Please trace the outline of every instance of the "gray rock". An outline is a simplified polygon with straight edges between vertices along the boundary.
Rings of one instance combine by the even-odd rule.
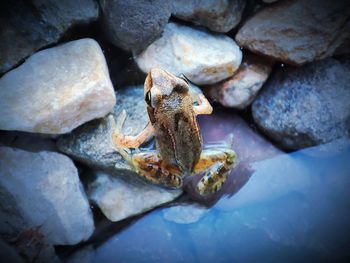
[[[5,74],[0,80],[0,129],[7,130],[16,130],[39,133],[54,134],[60,134],[65,133],[90,120],[102,117],[112,110],[115,103],[115,95],[104,56],[98,43],[92,39],[81,39],[64,44],[60,46],[44,50],[35,54],[19,67]]]
[[[180,19],[191,22],[197,25],[201,25],[206,27],[213,31],[218,32],[224,33],[229,31],[235,27],[240,21],[246,2],[242,0],[221,0],[217,1],[207,0],[182,0],[178,1],[173,1],[173,12],[174,16]]]
[[[343,0],[327,1],[329,0],[289,0],[285,1],[280,1],[264,8],[245,23],[236,36],[236,41],[242,46],[254,52],[263,54],[269,56],[286,63],[297,65],[301,65],[315,60],[319,60],[333,55],[336,49],[349,37],[350,33],[346,24],[350,17],[350,6],[347,1]]]
[[[241,65],[235,74],[231,77],[221,82],[209,86],[205,88],[206,94],[208,97],[226,107],[230,107],[238,109],[243,109],[250,105],[269,76],[274,63],[270,60],[259,56],[249,54],[245,56]]]
[[[34,0],[29,2],[24,0],[14,1],[5,0],[1,5],[0,18],[0,73],[8,71],[34,52],[50,44],[57,42],[66,31],[73,26],[80,24],[85,24],[97,20],[99,12],[97,3],[93,0],[81,0],[75,1],[65,0],[61,1],[49,0]]]
[[[176,75],[184,74],[190,80],[194,83],[199,85],[204,84],[212,84],[232,76],[239,66],[242,59],[242,52],[235,42],[230,38],[224,35],[215,35],[208,32],[181,25],[176,23],[169,23],[165,28],[164,32],[161,38],[152,43],[147,49],[135,58],[138,65],[141,70],[147,74],[152,67],[157,67],[162,68]]]
[[[100,4],[102,11],[102,16],[107,34],[110,40],[113,44],[126,50],[137,52],[141,51],[145,48],[161,35],[164,27],[167,23],[170,17],[171,13],[170,7],[168,1],[158,0],[146,1],[148,0],[133,0],[129,1],[117,0],[100,0]]]
[[[97,204],[97,205],[108,219],[114,222],[148,211],[158,206],[171,201],[177,197],[183,192],[180,190],[172,190],[166,189],[130,178],[128,180],[124,180],[119,177],[112,176],[97,171],[95,179],[92,183],[89,184],[89,189],[88,193],[90,200]]]
[[[57,245],[70,245],[79,243],[81,241],[88,239],[94,230],[94,224],[90,207],[81,185],[76,168],[71,160],[67,157],[61,154],[45,151],[37,153],[32,153],[17,149],[6,147],[0,147],[0,164],[1,168],[0,173],[0,231],[2,235],[16,237],[19,233],[32,229],[37,229],[44,234],[49,243]]]
[[[117,118],[124,108],[127,112],[128,116],[123,127],[123,133],[130,135],[136,135],[148,124],[148,116],[143,97],[143,86],[132,86],[116,92],[118,99],[113,111],[113,115],[87,123],[76,129],[71,133],[60,137],[57,143],[59,150],[69,155],[73,158],[82,162],[90,166],[110,172],[129,176],[132,170],[128,164],[115,148],[112,143],[112,134],[115,121],[111,116]]]
[[[261,94],[255,101],[252,108],[253,117],[256,122],[265,133],[284,147],[291,149],[297,149],[325,143],[341,137],[350,135],[350,91],[349,87],[350,79],[350,68],[334,59],[329,59],[317,62],[298,68],[282,68],[272,77]]]

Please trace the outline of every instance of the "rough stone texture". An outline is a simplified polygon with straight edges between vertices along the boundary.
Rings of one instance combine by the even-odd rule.
[[[8,71],[34,52],[50,44],[57,42],[62,35],[71,27],[80,24],[85,24],[97,20],[99,12],[97,3],[93,0],[81,0],[75,1],[65,0],[61,1],[49,0],[33,0],[29,2],[22,0],[17,1],[3,0],[0,5],[0,64],[0,73]]]
[[[130,135],[136,135],[148,124],[148,116],[144,99],[143,90],[143,86],[133,86],[117,91],[118,100],[113,110],[113,115],[87,123],[75,130],[71,133],[60,137],[57,144],[59,149],[63,152],[80,161],[90,166],[110,172],[115,172],[118,174],[124,174],[129,177],[131,171],[130,167],[124,159],[117,151],[113,145],[111,140],[112,136],[113,128],[115,124],[115,117],[116,119],[124,108],[128,115],[123,127],[123,133]]]
[[[157,67],[162,68],[176,75],[184,74],[190,80],[196,84],[212,84],[220,81],[233,75],[240,65],[242,58],[242,52],[234,41],[229,37],[222,35],[214,35],[207,32],[199,30],[189,27],[174,23],[169,23],[165,28],[164,32],[161,38],[152,43],[145,51],[136,57],[136,61],[141,70],[147,73],[153,67]]]
[[[118,177],[114,177],[104,173],[98,172],[94,181],[89,186],[89,197],[101,210],[108,219],[114,222],[139,214],[152,209],[158,206],[171,201],[180,195],[183,192],[180,190],[172,190],[166,189],[152,185],[146,182],[139,182],[139,180],[135,180],[134,182],[128,182]]]
[[[49,243],[57,245],[71,245],[87,239],[91,235],[94,230],[94,224],[90,207],[81,185],[76,168],[71,160],[64,155],[52,152],[48,152],[32,153],[17,149],[6,147],[0,147],[0,216],[1,220],[0,225],[0,231],[2,235],[16,237],[19,233],[32,229],[39,229],[46,237]]]
[[[283,68],[278,71],[267,84],[265,88],[253,104],[252,111],[254,119],[263,131],[270,137],[286,148],[293,149],[298,149],[328,142],[341,137],[350,135],[350,91],[349,87],[350,79],[350,68],[334,59],[325,59],[327,60],[312,63],[308,65],[298,68]]]
[[[266,7],[259,12],[246,22],[236,35],[236,41],[242,46],[252,51],[270,56],[283,62],[298,65],[332,56],[336,49],[341,46],[345,39],[349,37],[350,32],[347,28],[347,22],[350,18],[350,6],[347,1],[343,0],[327,1],[329,0],[286,0]]]
[[[22,65],[4,75],[0,80],[0,129],[7,130],[16,130],[40,133],[55,134],[65,133],[90,120],[105,116],[113,107],[115,103],[115,94],[109,77],[108,70],[102,51],[97,43],[91,39],[82,39],[67,43],[63,45],[38,52],[32,56]]]
[[[246,2],[243,0],[221,0],[217,1],[207,0],[182,0],[178,1],[173,1],[173,12],[174,16],[180,19],[191,22],[197,25],[201,25],[206,27],[213,31],[218,32],[224,33],[229,31],[235,27],[240,21]]]
[[[219,83],[206,87],[205,92],[208,97],[226,107],[230,107],[238,109],[243,109],[250,105],[269,76],[272,69],[273,63],[272,61],[258,56],[249,54],[245,56],[241,65],[235,74],[231,77]]]
[[[129,1],[117,0],[100,0],[100,4],[102,11],[102,16],[107,34],[110,40],[113,44],[126,50],[137,52],[141,51],[154,41],[154,40],[160,36],[171,15],[170,9],[168,1],[160,0],[133,0]]]

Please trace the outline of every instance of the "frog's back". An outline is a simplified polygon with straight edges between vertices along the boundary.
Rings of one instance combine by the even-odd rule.
[[[166,105],[159,109],[160,120],[158,123],[158,127],[155,135],[157,144],[157,148],[159,151],[163,160],[170,164],[178,165],[182,171],[190,173],[199,159],[202,149],[202,138],[193,109],[192,100],[189,94],[180,98],[175,96],[174,98],[168,100]]]

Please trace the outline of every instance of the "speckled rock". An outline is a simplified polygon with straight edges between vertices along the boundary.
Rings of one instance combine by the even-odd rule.
[[[226,107],[230,107],[238,109],[243,109],[250,105],[257,95],[257,94],[269,76],[274,62],[259,56],[249,54],[245,56],[241,65],[235,74],[235,75],[219,83],[206,87],[205,92],[208,97]]]
[[[17,149],[2,146],[0,149],[0,203],[2,204],[0,208],[0,231],[2,235],[16,237],[22,232],[31,229],[39,229],[41,233],[45,235],[49,243],[57,245],[70,245],[79,243],[81,241],[88,239],[94,230],[94,224],[92,214],[86,197],[79,179],[77,170],[72,161],[67,157],[61,154],[45,151],[37,153],[33,153]]]
[[[141,51],[160,36],[171,15],[171,9],[168,1],[160,0],[154,0],[150,1],[144,0],[133,0],[129,1],[117,0],[99,0],[102,11],[102,16],[107,35],[113,44],[126,50],[138,52]]]
[[[175,23],[169,23],[165,28],[164,32],[161,38],[152,43],[147,49],[135,58],[137,63],[141,70],[147,73],[153,67],[157,67],[162,68],[176,75],[184,74],[190,80],[194,83],[199,85],[204,84],[212,84],[232,76],[239,66],[242,59],[242,52],[235,42],[229,37],[222,35],[214,35],[204,31],[185,26]]]
[[[115,94],[110,80],[107,66],[102,51],[96,41],[89,39],[82,39],[67,43],[63,45],[41,51],[33,55],[22,65],[4,75],[0,80],[0,129],[7,130],[16,130],[39,133],[56,134],[65,133],[90,120],[104,116],[111,111],[115,103]]]
[[[81,24],[86,24],[91,22],[97,20],[99,13],[98,4],[93,0],[79,0],[75,1],[65,0],[60,1],[50,0],[33,0],[29,2],[22,0],[15,1],[7,0],[1,1],[0,16],[0,73],[7,71],[18,64],[25,58],[29,56],[36,51],[50,44],[57,42],[66,31],[73,26]]]
[[[350,79],[350,68],[334,59],[325,59],[327,60],[317,62],[298,68],[283,68],[278,71],[267,84],[265,88],[253,104],[252,110],[253,116],[255,121],[266,134],[286,148],[293,149],[297,149],[325,143],[341,137],[350,135],[350,91],[349,87]]]
[[[173,12],[174,16],[180,19],[191,22],[195,24],[204,26],[213,31],[218,32],[224,33],[229,31],[235,27],[240,21],[246,2],[243,0],[221,0],[217,1],[207,0],[181,0],[179,1],[173,1]]]
[[[341,0],[330,1],[326,0],[290,0],[286,1],[280,1],[275,4],[267,6],[246,22],[236,35],[236,41],[242,46],[254,52],[270,56],[280,61],[291,64],[298,65],[332,56],[335,51],[344,41],[348,37],[350,33],[347,29],[346,21],[350,19],[350,6],[347,1]]]
[[[142,182],[136,179],[132,183],[115,176],[111,176],[97,171],[95,179],[92,183],[89,184],[89,189],[88,193],[89,197],[101,210],[104,215],[110,220],[114,222],[148,211],[158,206],[171,201],[180,195],[183,191],[179,190],[171,190],[152,185],[146,182]]]

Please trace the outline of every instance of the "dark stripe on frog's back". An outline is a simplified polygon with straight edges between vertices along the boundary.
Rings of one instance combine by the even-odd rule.
[[[156,133],[157,147],[162,157],[167,163],[177,165],[185,172],[191,172],[198,161],[202,150],[202,145],[201,138],[197,123],[193,112],[191,112],[189,116],[185,116],[183,112],[178,112],[169,117],[168,121],[174,121],[174,130],[168,129],[171,127],[165,123],[161,125]],[[173,147],[169,147],[170,144]]]

